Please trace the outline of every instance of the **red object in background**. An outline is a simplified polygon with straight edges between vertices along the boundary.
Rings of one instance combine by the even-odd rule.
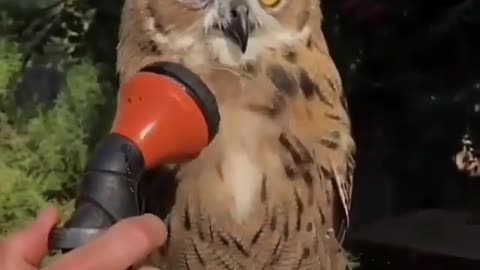
[[[392,15],[392,10],[388,5],[376,3],[371,0],[345,0],[340,9],[343,10],[344,14],[355,17],[359,21],[372,24],[378,24],[382,23]]]

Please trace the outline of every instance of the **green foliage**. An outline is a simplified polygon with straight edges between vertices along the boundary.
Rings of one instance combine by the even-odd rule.
[[[54,107],[47,111],[40,111],[34,116],[14,125],[12,121],[13,116],[5,113],[4,106],[0,108],[0,235],[18,228],[31,221],[37,211],[50,203],[61,207],[68,206],[72,198],[75,182],[79,177],[87,161],[91,148],[88,142],[92,140],[91,136],[97,132],[96,128],[102,120],[101,111],[106,99],[98,81],[97,68],[89,61],[84,60],[66,69],[66,83],[57,99]],[[0,87],[3,91],[0,97],[0,104],[5,104],[14,87],[10,84],[20,69],[21,55],[17,46],[2,39],[0,43]]]
[[[19,71],[21,64],[21,60],[22,56],[16,44],[10,42],[10,43],[5,40],[0,38],[0,60],[1,58],[0,65],[0,102],[5,99],[6,95],[8,94],[8,90],[7,90],[10,80],[15,73]]]
[[[49,0],[37,1],[25,0],[15,4],[13,1],[7,1],[2,5],[0,2],[0,11],[2,7],[9,12],[7,17],[20,19],[8,20],[4,27],[6,34],[10,37],[21,43],[24,48],[26,62],[33,61],[47,57],[48,60],[55,58],[56,63],[71,60],[72,56],[75,58],[82,57],[89,53],[87,47],[90,45],[84,41],[88,40],[87,34],[96,15],[97,8],[91,5],[90,1],[67,0]]]

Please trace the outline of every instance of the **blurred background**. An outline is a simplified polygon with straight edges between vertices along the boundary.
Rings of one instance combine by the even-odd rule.
[[[399,0],[322,0],[322,7],[325,14],[324,29],[331,52],[341,74],[348,97],[355,138],[358,147],[351,229],[421,209],[436,208],[464,211],[480,211],[480,181],[466,177],[456,170],[452,158],[461,148],[461,138],[475,117],[467,113],[480,99],[480,2],[473,0],[453,1]],[[52,203],[59,206],[65,215],[69,213],[75,193],[75,184],[96,144],[110,127],[116,103],[117,79],[115,71],[115,51],[120,11],[123,0],[0,0],[0,235],[5,235],[31,221],[38,209]]]

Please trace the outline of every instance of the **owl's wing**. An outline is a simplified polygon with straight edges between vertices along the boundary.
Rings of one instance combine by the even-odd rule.
[[[331,224],[339,241],[343,241],[344,235],[349,223],[349,215],[351,203],[353,169],[355,165],[354,158],[355,144],[351,136],[351,130],[346,99],[344,95],[341,80],[336,67],[331,57],[326,50],[322,49],[314,40],[310,40],[305,47],[294,51],[284,52],[284,61],[282,65],[286,70],[288,74],[293,74],[302,94],[296,100],[292,108],[292,122],[298,123],[290,129],[301,140],[309,141],[308,145],[313,154],[321,182],[327,185],[318,187],[326,190],[320,190],[316,193],[326,193],[326,201],[319,201],[320,207],[330,216]]]

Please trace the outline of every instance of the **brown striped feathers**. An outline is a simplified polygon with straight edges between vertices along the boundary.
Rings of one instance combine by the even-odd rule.
[[[299,269],[344,270],[349,262],[341,245],[345,231],[349,223],[355,145],[352,139],[346,101],[338,72],[330,56],[321,28],[322,17],[317,0],[205,0],[205,5],[182,0],[126,0],[121,21],[117,65],[122,83],[144,66],[160,61],[173,61],[181,63],[199,75],[216,96],[221,116],[219,133],[213,141],[195,160],[180,165],[175,177],[178,184],[174,203],[166,222],[170,232],[167,244],[139,267],[154,266],[161,269],[208,269],[212,270],[249,269]]]

